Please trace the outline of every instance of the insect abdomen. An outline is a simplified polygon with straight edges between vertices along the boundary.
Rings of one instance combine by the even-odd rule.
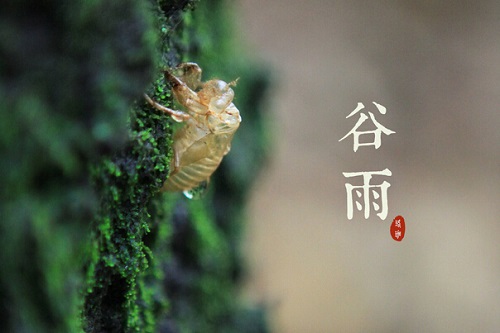
[[[207,180],[217,168],[222,160],[222,157],[215,159],[211,157],[207,157],[183,167],[179,171],[168,178],[163,187],[163,190],[168,191],[181,191],[188,190],[195,187],[202,182]]]

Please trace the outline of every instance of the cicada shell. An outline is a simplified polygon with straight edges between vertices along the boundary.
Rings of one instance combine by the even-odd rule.
[[[181,74],[175,75],[169,71],[165,72],[166,77],[171,83],[174,96],[178,103],[183,106],[184,111],[173,110],[158,103],[145,94],[146,101],[155,108],[168,114],[176,121],[186,123],[174,135],[173,149],[174,153],[171,168],[171,172],[162,189],[166,191],[187,191],[196,187],[203,182],[208,182],[210,177],[220,164],[223,158],[229,151],[233,137],[240,124],[241,120],[239,111],[233,103],[234,93],[230,86],[235,85],[235,81],[228,83],[217,79],[201,82],[201,69],[196,63],[183,63],[175,70]]]

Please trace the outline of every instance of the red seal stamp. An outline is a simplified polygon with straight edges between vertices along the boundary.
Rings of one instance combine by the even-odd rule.
[[[406,227],[405,226],[405,222],[404,218],[400,215],[399,215],[394,218],[390,227],[390,233],[392,238],[396,241],[402,241],[405,235],[405,231]]]

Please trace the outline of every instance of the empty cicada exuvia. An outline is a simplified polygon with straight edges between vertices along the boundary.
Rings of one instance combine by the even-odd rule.
[[[170,70],[165,71],[166,78],[171,82],[173,94],[178,103],[184,107],[186,111],[177,111],[164,106],[156,102],[146,95],[144,99],[155,108],[168,114],[176,121],[186,123],[174,135],[173,151],[174,155],[171,166],[171,173],[161,189],[165,191],[183,191],[188,198],[192,197],[191,190],[201,186],[206,186],[212,173],[216,170],[225,155],[229,152],[231,141],[241,121],[239,111],[232,102],[234,95],[231,86],[235,85],[235,81],[228,83],[217,79],[201,82],[201,68],[195,63],[182,63],[174,70],[180,74],[174,75]]]

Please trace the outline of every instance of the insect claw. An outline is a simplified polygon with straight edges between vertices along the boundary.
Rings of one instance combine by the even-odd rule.
[[[155,103],[156,104],[145,92],[143,95],[147,102],[154,107],[155,107]]]
[[[165,76],[169,82],[171,82],[172,85],[174,89],[175,88],[179,86],[184,86],[185,84],[178,78],[171,73],[170,70],[165,70]]]
[[[187,120],[191,117],[189,115],[181,111],[179,111],[173,110],[158,103],[153,100],[146,94],[144,94],[144,97],[149,104],[156,109],[165,113],[171,116],[174,121],[178,122],[182,122]]]

